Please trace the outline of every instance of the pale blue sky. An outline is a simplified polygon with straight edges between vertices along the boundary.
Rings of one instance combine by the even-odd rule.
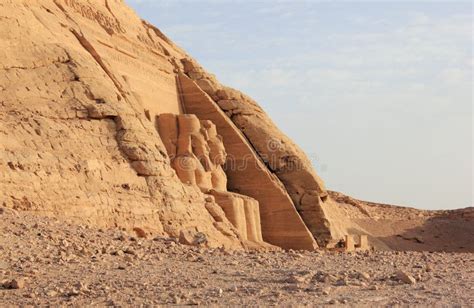
[[[473,205],[473,150],[472,105],[473,35],[471,2],[389,1],[370,2],[354,1],[308,1],[126,0],[142,17],[154,24],[201,63],[208,71],[215,73],[220,81],[245,92],[257,100],[284,132],[292,138],[307,152],[329,189],[340,191],[360,199],[431,209],[467,207]]]

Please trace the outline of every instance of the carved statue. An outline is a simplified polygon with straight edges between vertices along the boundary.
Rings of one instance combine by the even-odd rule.
[[[227,177],[222,166],[226,163],[227,154],[221,137],[217,132],[216,127],[211,121],[205,120],[200,121],[196,115],[190,114],[162,114],[157,117],[157,129],[166,148],[174,169],[183,183],[199,187],[203,193],[212,195],[223,210],[229,220],[237,229],[242,239],[257,242],[263,242],[258,201],[250,197],[227,191]]]

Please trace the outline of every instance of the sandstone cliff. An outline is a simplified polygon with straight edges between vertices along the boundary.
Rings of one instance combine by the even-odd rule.
[[[160,234],[178,237],[191,244],[196,240],[211,246],[242,247],[270,247],[267,243],[285,248],[308,249],[335,244],[347,231],[348,222],[338,207],[331,199],[304,152],[281,132],[255,101],[244,94],[222,85],[154,26],[142,20],[120,0],[1,0],[0,6],[0,205],[107,227],[117,226],[129,230],[138,228],[150,234]]]

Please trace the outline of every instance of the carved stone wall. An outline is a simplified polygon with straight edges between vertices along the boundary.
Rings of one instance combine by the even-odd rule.
[[[280,131],[270,118],[256,102],[246,95],[234,89],[224,86],[218,82],[214,75],[207,73],[203,68],[190,58],[182,58],[183,72],[215,103],[242,133],[259,158],[272,173],[279,179],[308,228],[321,246],[325,246],[334,239],[341,238],[343,234],[329,218],[331,214],[329,209],[331,204],[322,179],[317,175],[308,157],[293,141]]]
[[[17,209],[103,227],[118,227],[131,230],[137,226],[148,233],[178,237],[182,230],[193,229],[206,235],[208,245],[214,247],[242,248],[241,242],[231,230],[231,224],[216,211],[212,215],[207,208],[213,208],[198,188],[182,184],[170,164],[169,158],[153,123],[144,111],[153,107],[156,112],[180,112],[173,65],[169,59],[181,53],[147,26],[120,1],[108,1],[109,9],[101,1],[75,0],[0,1],[0,205]]]
[[[252,241],[265,241],[284,248],[314,249],[317,245],[314,238],[324,244],[346,231],[335,232],[339,215],[328,199],[323,185],[303,152],[278,130],[258,104],[240,92],[223,86],[155,27],[141,19],[120,0],[7,0],[0,3],[0,205],[107,227],[142,228],[148,232],[179,236],[185,229],[206,234],[209,246],[243,247],[235,232]],[[256,201],[259,207],[260,221],[256,210]],[[213,200],[220,200],[220,208]]]
[[[210,120],[201,120],[194,114],[162,114],[157,117],[156,122],[158,131],[170,157],[172,165],[181,181],[185,184],[199,187],[202,192],[212,195],[217,203],[223,210],[228,220],[234,225],[242,239],[258,243],[263,242],[258,201],[247,196],[227,191],[227,177],[222,167],[226,160],[227,154],[221,137],[217,132],[216,126]]]
[[[218,131],[223,137],[223,142],[228,153],[225,166],[229,190],[251,197],[259,201],[263,239],[268,243],[285,248],[302,249],[314,249],[317,244],[296,210],[291,199],[279,179],[270,172],[241,132],[215,103],[196,83],[182,73],[179,77],[181,85],[184,109],[188,112],[196,115],[203,120],[209,120],[216,125]]]

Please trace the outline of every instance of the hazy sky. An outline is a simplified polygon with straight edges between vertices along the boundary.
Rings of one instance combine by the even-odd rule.
[[[472,74],[473,64],[472,2],[388,1],[368,2],[352,1],[243,1],[125,0],[145,19],[149,20],[194,57],[223,83],[241,90],[256,99],[285,133],[306,151],[329,189],[340,191],[360,199],[432,209],[465,207],[473,205],[473,153]]]

